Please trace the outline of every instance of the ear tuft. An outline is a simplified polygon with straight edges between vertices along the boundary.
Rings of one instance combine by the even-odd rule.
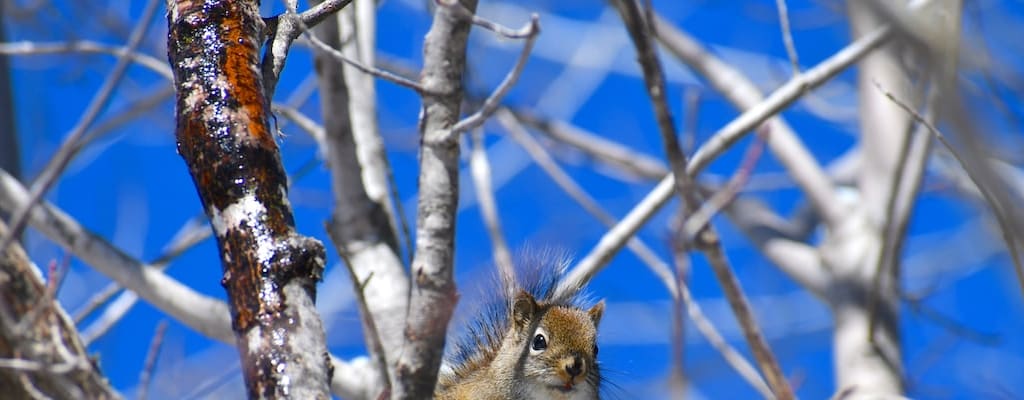
[[[514,323],[517,330],[520,330],[528,326],[536,311],[539,308],[536,301],[532,295],[525,291],[520,290],[516,295],[513,301],[513,309],[512,314]]]
[[[605,308],[605,301],[601,300],[600,302],[588,310],[587,312],[593,322],[595,327],[598,325],[603,315]]]

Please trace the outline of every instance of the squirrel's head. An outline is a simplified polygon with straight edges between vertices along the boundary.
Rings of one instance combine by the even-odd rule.
[[[513,307],[513,328],[524,341],[523,377],[527,385],[523,389],[531,394],[530,398],[569,399],[597,399],[600,376],[596,358],[598,353],[597,328],[604,311],[604,300],[587,310],[571,306],[538,303],[534,297],[524,291],[515,296]]]

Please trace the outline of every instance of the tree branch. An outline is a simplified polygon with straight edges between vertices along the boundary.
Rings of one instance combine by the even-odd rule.
[[[88,106],[54,155],[32,185],[30,200],[23,208],[12,213],[10,228],[6,234],[0,236],[0,252],[7,247],[15,237],[19,236],[24,228],[31,210],[49,190],[84,144],[81,139],[89,128],[95,121],[106,107],[113,93],[119,84],[132,60],[128,55],[134,53],[142,41],[159,4],[159,0],[149,0],[125,47],[124,53],[120,55],[117,62],[110,73],[106,77],[103,84],[93,97]]]
[[[687,170],[687,161],[679,145],[675,125],[667,103],[664,76],[655,49],[652,37],[653,28],[650,19],[653,11],[648,8],[648,16],[642,16],[639,6],[634,0],[616,0],[614,1],[635,45],[649,96],[653,105],[665,150],[675,179],[675,190],[682,200],[686,214],[691,215],[699,210],[701,202],[699,190]],[[700,227],[695,239],[697,248],[703,253],[709,262],[744,333],[745,337],[774,395],[783,400],[793,399],[794,395],[775,357],[763,336],[744,293],[728,262],[717,233],[711,225],[706,224]]]
[[[452,129],[453,134],[458,134],[472,129],[483,124],[490,115],[494,113],[507,93],[518,80],[528,60],[536,39],[540,32],[539,17],[534,13],[528,25],[520,29],[513,37],[525,37],[526,41],[513,68],[506,76],[492,94],[485,99],[480,110],[460,121]]]
[[[653,24],[659,42],[672,54],[706,79],[711,86],[742,111],[748,111],[760,104],[765,104],[765,99],[756,85],[739,70],[716,57],[698,42],[660,17],[655,17]],[[835,191],[830,179],[785,120],[780,116],[774,116],[766,122],[772,134],[767,143],[772,151],[793,178],[801,187],[811,202],[827,224],[832,224],[840,219],[844,213],[835,197]],[[793,79],[774,93],[780,93],[784,89],[796,89],[801,92],[808,91],[818,84],[807,82],[808,87],[804,88],[802,83],[796,86],[790,86],[802,80],[801,75],[795,75]],[[816,70],[821,70],[828,63],[824,62]],[[829,61],[840,61],[835,56]]]
[[[261,65],[263,84],[267,99],[272,101],[278,80],[285,64],[289,50],[294,41],[305,31],[309,29],[344,7],[353,0],[327,0],[301,14],[297,13],[295,0],[290,2],[285,13],[266,20],[266,30],[268,34],[266,49]]]
[[[197,292],[154,267],[139,262],[86,229],[62,211],[45,202],[30,213],[28,223],[52,241],[108,277],[115,281],[183,324],[205,336],[229,344],[234,344],[236,339],[230,328],[230,317],[227,304]],[[331,382],[332,392],[345,398],[367,399],[372,397],[367,393],[371,385],[366,382],[375,382],[378,378],[362,367],[357,367],[331,356],[334,373]],[[29,191],[5,171],[0,170],[0,209],[10,212],[28,203]]]
[[[459,155],[459,135],[453,134],[453,128],[458,121],[463,94],[462,79],[465,67],[466,44],[471,24],[454,11],[455,7],[438,7],[435,11],[433,23],[424,42],[424,66],[421,82],[425,90],[419,125],[421,142],[420,150],[419,195],[417,207],[416,250],[411,269],[413,280],[405,330],[406,346],[399,361],[397,383],[393,388],[392,399],[418,399],[432,396],[443,352],[446,329],[456,303],[456,294],[453,273],[455,218],[458,203]],[[475,12],[477,0],[464,0],[460,3],[471,13]]]
[[[808,91],[824,83],[868,53],[886,40],[892,32],[886,27],[882,27],[860,38],[813,68],[792,79],[762,101],[753,106],[719,130],[697,150],[687,166],[687,174],[697,175],[718,156],[749,132],[790,104]],[[674,182],[672,175],[666,177],[612,229],[608,231],[586,257],[579,261],[566,277],[559,290],[584,284],[617,253],[630,237],[658,211],[672,197]]]
[[[345,68],[327,53],[317,52],[314,56],[320,90],[320,107],[324,120],[325,140],[321,151],[331,172],[331,187],[335,204],[326,228],[333,244],[349,270],[354,292],[358,294],[364,334],[370,356],[381,379],[372,385],[376,397],[390,388],[395,373],[393,369],[402,350],[404,315],[407,305],[409,280],[398,252],[397,238],[388,220],[386,206],[380,199],[371,199],[365,176],[382,171],[367,171],[380,165],[361,162],[359,145],[355,138],[355,127],[351,118],[359,107],[351,104],[350,87],[345,83],[354,81],[347,76],[353,70]],[[313,30],[326,41],[325,46],[340,47],[339,16],[323,23]],[[380,134],[374,131],[362,133],[367,136]]]
[[[224,274],[222,282],[227,292],[249,398],[327,398],[331,372],[324,331],[314,304],[317,283],[321,278],[325,260],[324,248],[318,240],[296,233],[287,194],[287,181],[268,118],[271,112],[258,68],[261,22],[256,1],[213,0],[201,4],[183,0],[169,5],[169,59],[175,72],[177,95],[177,135],[179,152],[188,166],[218,242]]]
[[[41,281],[41,273],[29,259],[19,244],[15,243],[0,253],[0,336],[0,387],[4,388],[5,395],[14,398],[28,398],[41,395],[45,398],[70,398],[115,399],[120,397],[89,357],[74,324],[54,298],[54,287],[48,286]],[[0,220],[0,234],[8,234],[7,226]]]

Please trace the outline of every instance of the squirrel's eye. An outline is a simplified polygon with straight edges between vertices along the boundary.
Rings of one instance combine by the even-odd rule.
[[[598,345],[595,344],[593,348],[593,356],[596,357],[597,357],[599,350],[599,349]]]
[[[542,334],[536,334],[533,339],[532,344],[532,349],[536,351],[541,351],[547,348],[547,344],[545,336]]]

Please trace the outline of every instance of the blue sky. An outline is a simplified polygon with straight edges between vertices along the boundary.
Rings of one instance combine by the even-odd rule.
[[[1021,293],[997,234],[977,203],[963,200],[938,178],[930,175],[912,221],[904,262],[904,287],[910,295],[932,289],[922,313],[905,304],[902,328],[909,395],[915,398],[977,398],[1024,392],[1024,350]],[[483,0],[479,14],[513,27],[522,26],[529,11],[540,11],[543,31],[525,74],[506,100],[510,106],[538,109],[546,117],[567,121],[660,159],[662,148],[630,44],[616,14],[601,1],[531,1],[502,3]],[[155,108],[122,124],[86,148],[48,197],[84,225],[139,259],[153,260],[188,220],[201,212],[195,190],[173,143],[173,102],[167,97]],[[620,399],[662,396],[670,366],[668,294],[631,253],[623,252],[594,280],[590,291],[609,302],[601,333],[601,359]],[[731,259],[783,368],[803,399],[827,398],[833,391],[829,310],[774,268],[724,219],[715,219]],[[531,247],[563,249],[581,259],[597,242],[605,228],[566,196],[497,125],[485,126],[504,231],[512,249]],[[115,60],[107,55],[13,56],[12,67],[23,170],[30,177],[37,174],[83,111]],[[773,1],[654,1],[655,8],[754,79],[766,92],[784,82],[790,75]],[[1014,1],[969,1],[965,65],[976,65],[982,37],[997,63],[1006,112],[998,110],[982,89],[967,90],[967,103],[992,132],[992,140],[1018,150],[1021,107],[1013,89],[1022,66],[1020,43],[1013,41],[1024,8]],[[144,1],[58,2],[54,6],[3,21],[9,40],[64,41],[75,38],[120,45],[144,6]],[[819,161],[830,164],[848,151],[857,140],[855,75],[848,71],[784,113]],[[171,321],[151,395],[155,398],[178,398],[238,365],[235,351]],[[406,215],[414,222],[418,97],[413,92],[386,82],[377,82],[380,124]],[[156,325],[167,316],[141,302],[114,329],[90,346],[116,387],[131,395]],[[850,41],[841,3],[788,1],[801,65],[814,66]],[[379,58],[398,65],[419,68],[422,41],[431,21],[419,0],[385,0],[378,15]],[[571,149],[555,148],[560,164],[612,214],[622,217],[655,185],[602,167]],[[346,358],[364,354],[353,296],[337,255],[329,245],[330,266],[319,295],[332,351]],[[711,347],[688,326],[686,353],[694,398],[752,398],[757,394],[734,374]],[[686,91],[702,93],[695,135],[698,144],[738,114],[733,107],[665,53],[661,55],[669,77],[668,95],[680,126]],[[457,231],[457,272],[460,286],[467,291],[490,269],[490,247],[466,172]],[[512,65],[522,43],[496,39],[488,32],[474,31],[470,45],[468,87],[473,94],[488,93]],[[320,163],[290,191],[299,230],[329,243],[323,226],[332,205],[328,175]],[[173,262],[168,273],[204,294],[224,298],[214,242],[207,240]],[[274,101],[291,103],[317,120],[319,114],[309,50],[298,45],[288,62]],[[747,353],[710,269],[698,256],[692,267],[691,286],[695,296],[733,345]],[[169,85],[155,73],[134,65],[101,118],[101,125]],[[72,314],[108,280],[75,259],[59,299]],[[280,145],[287,171],[294,172],[317,158],[315,141],[290,124]],[[668,223],[675,206],[668,206],[639,233],[666,260],[671,260]],[[751,192],[786,216],[802,205],[800,192],[783,181],[781,187]],[[166,24],[161,11],[140,51],[164,60]],[[38,264],[66,254],[33,231],[28,237],[29,252]],[[995,345],[965,339],[939,323],[933,313],[998,339]],[[728,176],[735,170],[749,139],[713,163],[708,174]],[[769,186],[782,168],[769,154],[758,160],[754,181]],[[217,393],[241,393],[236,372]],[[981,87],[979,74],[968,69],[963,80],[968,87]],[[281,8],[277,2],[265,1],[265,16]],[[80,16],[102,12],[113,22]]]

